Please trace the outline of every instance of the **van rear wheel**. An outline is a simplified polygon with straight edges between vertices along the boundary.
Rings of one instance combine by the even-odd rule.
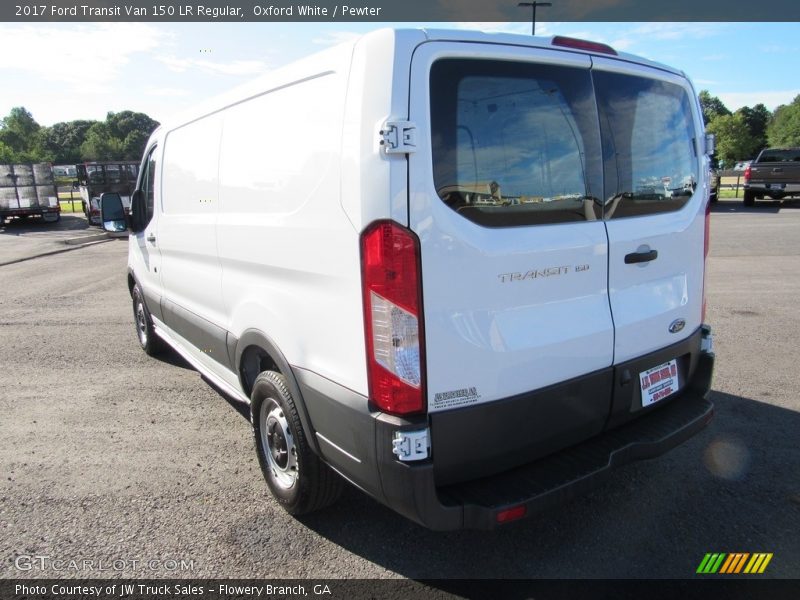
[[[340,477],[317,456],[310,447],[301,423],[295,402],[282,374],[272,371],[264,371],[256,378],[251,396],[251,417],[257,454],[262,471],[272,495],[289,514],[300,515],[318,510],[335,502],[341,494],[343,482]]]

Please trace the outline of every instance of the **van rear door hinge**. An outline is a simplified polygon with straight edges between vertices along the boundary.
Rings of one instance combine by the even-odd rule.
[[[386,154],[401,154],[416,152],[416,126],[413,122],[405,121],[387,121],[379,133],[381,137],[380,144],[383,148]]]

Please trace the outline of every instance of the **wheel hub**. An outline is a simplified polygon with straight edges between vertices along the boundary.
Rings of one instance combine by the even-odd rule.
[[[299,466],[297,460],[297,451],[289,425],[282,408],[272,399],[266,399],[263,403],[261,408],[260,423],[261,435],[264,453],[274,482],[284,489],[289,489],[296,484],[299,474]]]
[[[146,345],[147,341],[147,326],[146,317],[143,304],[140,301],[136,306],[136,318],[138,334],[142,345]]]

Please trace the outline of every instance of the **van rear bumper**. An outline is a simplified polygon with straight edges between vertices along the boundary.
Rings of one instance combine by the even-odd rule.
[[[433,463],[400,463],[391,452],[391,445],[380,440],[390,440],[401,424],[399,420],[384,414],[375,419],[379,474],[385,504],[409,518],[433,530],[474,529],[492,529],[498,525],[498,515],[511,508],[528,516],[565,502],[588,491],[610,476],[615,468],[634,461],[658,456],[681,444],[704,428],[713,417],[713,404],[708,398],[713,370],[714,356],[712,352],[702,351],[699,355],[692,379],[680,395],[665,405],[579,444],[528,464],[491,476],[467,482],[436,487]]]
[[[565,502],[591,489],[610,476],[615,468],[637,460],[656,457],[677,446],[700,431],[713,417],[713,404],[708,400],[714,365],[710,329],[703,326],[681,343],[614,368],[614,385],[619,388],[603,432],[563,449],[553,449],[547,455],[524,460],[498,474],[447,482],[434,469],[435,457],[417,462],[401,462],[393,452],[392,440],[397,431],[417,431],[432,425],[427,417],[405,419],[376,411],[367,398],[303,369],[293,368],[323,459],[355,485],[404,516],[434,530],[491,529],[498,525],[498,515],[512,507],[528,516]],[[681,369],[689,377],[679,395],[645,409],[636,406],[638,377],[628,378],[626,371],[634,373],[674,357],[683,362]],[[485,441],[470,421],[463,430],[464,445],[480,444]],[[511,439],[508,452],[519,454],[524,448]],[[478,411],[474,418],[480,421],[486,416]],[[436,438],[437,429],[431,426],[431,437]],[[510,422],[521,418],[510,413]]]

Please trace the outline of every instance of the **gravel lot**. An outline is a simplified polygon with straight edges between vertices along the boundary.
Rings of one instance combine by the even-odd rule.
[[[800,578],[800,379],[796,373],[800,318],[796,305],[800,296],[800,201],[743,209],[740,202],[722,201],[714,208],[708,280],[708,319],[714,328],[717,359],[714,392],[717,414],[710,427],[681,447],[658,459],[624,467],[604,486],[570,504],[495,532],[433,533],[411,523],[351,488],[333,508],[297,521],[287,515],[270,499],[254,454],[246,407],[225,398],[173,353],[160,360],[149,358],[137,347],[125,278],[127,243],[118,240],[0,267],[0,577],[184,576],[202,577],[613,578],[692,577],[705,552],[774,552],[766,576]],[[129,561],[123,571],[16,570],[16,557],[37,554],[60,560]],[[6,232],[0,234],[0,248],[16,246]],[[169,560],[184,560],[191,568],[175,571]],[[141,565],[151,560],[162,561],[150,569]]]

